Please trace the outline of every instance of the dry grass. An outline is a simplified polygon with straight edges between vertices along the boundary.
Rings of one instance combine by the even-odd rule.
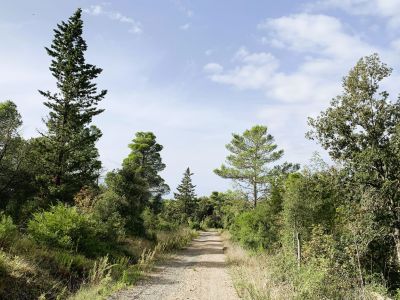
[[[224,242],[227,259],[230,268],[230,272],[234,282],[236,290],[241,298],[246,299],[255,299],[253,300],[270,299],[278,300],[285,299],[293,299],[294,297],[293,287],[287,284],[274,280],[274,276],[273,267],[269,257],[265,254],[254,253],[250,253],[235,243],[231,242],[229,232],[223,232],[222,235]]]
[[[129,264],[128,259],[122,259],[118,262],[114,264],[110,264],[107,257],[100,259],[94,266],[90,274],[89,281],[81,287],[79,291],[68,299],[71,300],[84,300],[88,299],[95,300],[105,299],[109,295],[134,283],[153,268],[154,264],[159,260],[166,259],[170,252],[186,246],[196,234],[193,230],[183,228],[176,232],[163,232],[158,234],[157,238],[158,242],[155,246],[142,248],[142,252],[139,259],[136,264]],[[136,251],[146,244],[136,245],[134,250]]]
[[[240,297],[244,299],[260,300],[315,299],[356,299],[383,300],[390,299],[387,295],[384,287],[378,285],[370,284],[366,286],[364,296],[356,286],[351,287],[351,289],[337,290],[342,286],[336,282],[331,281],[323,282],[324,286],[319,286],[320,281],[315,281],[314,275],[321,271],[316,266],[312,265],[297,269],[296,265],[290,263],[290,259],[282,253],[271,255],[264,253],[247,251],[236,243],[232,242],[228,232],[223,232],[222,235],[224,242],[225,252],[235,287]],[[334,274],[330,274],[335,280],[347,280]],[[297,284],[296,289],[293,284]]]

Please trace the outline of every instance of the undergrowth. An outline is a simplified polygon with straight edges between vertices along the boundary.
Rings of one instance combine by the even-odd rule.
[[[186,246],[196,233],[190,229],[182,228],[175,231],[159,232],[153,242],[142,238],[126,238],[107,254],[99,258],[92,258],[68,249],[48,247],[37,242],[27,235],[21,234],[17,232],[11,222],[4,217],[0,221],[4,224],[1,226],[2,244],[0,250],[0,299],[103,299],[115,291],[135,283],[143,274],[151,269],[157,259],[160,259],[167,253]]]
[[[228,232],[224,231],[222,234],[224,241],[229,269],[239,296],[243,299],[262,300],[315,299],[388,299],[384,289],[378,285],[366,285],[364,293],[358,288],[354,286],[350,287],[351,282],[347,279],[336,273],[330,273],[329,269],[321,267],[321,263],[312,263],[298,267],[296,262],[291,255],[287,254],[283,251],[271,254],[264,251],[259,251],[247,250],[237,243],[232,241]]]

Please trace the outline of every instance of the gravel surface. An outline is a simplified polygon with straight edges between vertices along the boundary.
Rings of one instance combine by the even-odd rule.
[[[129,289],[118,292],[108,299],[113,300],[144,299],[149,300],[167,300],[188,299],[209,300],[213,299],[224,300],[234,300],[239,299],[234,288],[230,277],[227,271],[221,238],[217,232],[200,232],[198,238],[193,240],[190,246],[173,257],[155,268],[154,272],[144,279],[139,281],[137,285]]]

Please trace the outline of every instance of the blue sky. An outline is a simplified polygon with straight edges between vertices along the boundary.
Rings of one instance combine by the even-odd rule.
[[[284,160],[306,164],[314,151],[322,151],[318,145],[305,139],[304,134],[307,130],[307,116],[314,116],[328,105],[331,98],[340,93],[341,79],[361,56],[378,52],[384,61],[394,68],[393,76],[384,82],[384,87],[396,98],[398,94],[400,41],[400,0],[332,0],[310,1],[181,0],[135,1],[42,1],[0,0],[0,100],[12,99],[17,105],[24,119],[22,134],[27,137],[37,136],[37,129],[44,128],[41,120],[47,113],[37,89],[54,90],[55,84],[48,70],[50,60],[44,49],[52,40],[52,30],[61,20],[65,20],[80,6],[84,11],[84,36],[88,44],[87,61],[104,69],[97,82],[100,88],[108,89],[108,95],[101,105],[107,110],[93,121],[102,130],[103,136],[98,145],[105,170],[117,168],[129,151],[127,146],[137,131],[153,131],[164,148],[162,155],[167,167],[163,175],[173,191],[176,187],[186,166],[191,166],[198,194],[203,195],[215,190],[225,190],[231,186],[229,182],[219,178],[211,171],[223,162],[227,153],[224,146],[230,141],[232,131],[239,133],[256,124],[266,124],[279,146],[285,150]]]

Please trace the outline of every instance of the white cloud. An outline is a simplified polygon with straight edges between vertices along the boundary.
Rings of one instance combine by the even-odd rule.
[[[268,34],[264,41],[271,41],[271,45],[275,47],[284,48],[298,52],[306,52],[314,54],[344,58],[349,56],[353,57],[354,55],[361,56],[372,48],[357,36],[349,34],[345,31],[342,24],[339,19],[330,16],[318,14],[309,14],[303,13],[294,15],[286,16],[274,19],[268,19],[258,25],[259,29],[264,30]]]
[[[180,29],[186,31],[190,28],[191,24],[189,23],[187,23],[185,24],[181,26],[180,25]]]
[[[276,58],[270,53],[263,52],[259,53],[249,53],[247,49],[245,47],[241,47],[236,53],[234,57],[235,60],[237,60],[241,61],[245,63],[257,65],[269,64],[274,65],[277,63]]]
[[[346,32],[341,22],[336,18],[324,15],[303,13],[272,19],[267,19],[257,27],[266,34],[264,41],[272,41],[268,46],[275,48],[284,49],[302,57],[291,68],[291,72],[284,69],[280,60],[269,52],[251,52],[242,46],[233,57],[233,62],[237,65],[232,68],[210,74],[209,78],[215,82],[231,85],[241,89],[259,90],[264,92],[267,97],[285,103],[313,103],[320,107],[322,103],[326,103],[340,91],[340,80],[361,56],[368,55],[379,50],[375,47],[365,42],[359,37]]]
[[[263,89],[267,87],[268,81],[275,73],[278,67],[278,60],[269,53],[250,53],[244,54],[244,49],[240,49],[235,56],[235,60],[240,60],[240,65],[236,66],[234,69],[222,72],[223,68],[220,65],[219,72],[215,72],[210,75],[211,80],[221,83],[233,85],[241,89]]]
[[[110,19],[113,20],[130,25],[129,32],[135,34],[140,34],[143,32],[141,23],[135,20],[134,19],[124,15],[119,12],[106,10],[104,8],[102,5],[91,5],[89,8],[82,10],[86,13],[90,15],[97,16],[105,16]]]
[[[216,63],[207,63],[203,68],[204,71],[208,73],[213,73],[211,74],[219,73],[223,71],[223,67],[220,64]]]
[[[88,9],[84,9],[84,12],[89,13],[87,14],[96,15],[94,16],[100,15],[104,13],[103,7],[100,5],[93,5]]]
[[[398,27],[400,24],[400,0],[322,0],[315,3],[308,4],[308,8],[312,10],[337,8],[345,11],[350,14],[354,15],[365,16],[371,16],[385,18],[387,19],[387,24],[391,27]]]

